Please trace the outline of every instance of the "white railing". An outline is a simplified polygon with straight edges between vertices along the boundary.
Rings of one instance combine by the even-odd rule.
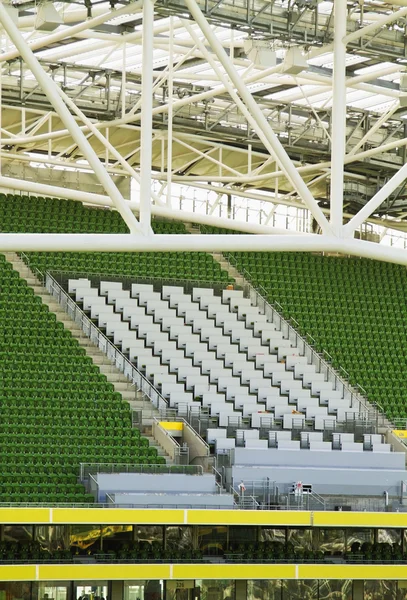
[[[96,346],[104,353],[112,364],[125,375],[130,382],[137,387],[137,389],[146,395],[154,406],[159,410],[163,410],[168,408],[168,403],[160,393],[148,380],[115,346],[98,328],[87,316],[70,297],[48,271],[45,276],[45,283],[46,289],[84,333],[92,342]]]

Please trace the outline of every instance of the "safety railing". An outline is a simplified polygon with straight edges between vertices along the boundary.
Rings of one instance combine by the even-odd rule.
[[[100,330],[78,306],[51,274],[47,272],[45,276],[45,284],[46,288],[51,295],[92,342],[96,346],[104,353],[112,364],[127,377],[128,380],[137,387],[137,389],[147,396],[153,405],[159,410],[163,410],[168,407],[168,403],[160,393],[150,382],[117,348]]]
[[[203,475],[203,470],[201,466],[197,465],[150,465],[138,464],[116,463],[80,463],[80,478],[81,482],[86,482],[89,478],[99,474],[155,474],[159,475],[166,474],[179,474],[197,476]]]

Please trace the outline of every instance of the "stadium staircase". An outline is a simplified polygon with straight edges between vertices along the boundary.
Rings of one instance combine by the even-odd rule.
[[[81,329],[51,296],[42,282],[16,253],[4,253],[7,260],[31,288],[37,297],[41,298],[43,304],[54,314],[57,319],[85,351],[86,355],[90,357],[93,363],[113,386],[115,391],[121,395],[122,399],[128,402],[132,411],[142,411],[142,434],[149,442],[149,446],[155,448],[158,456],[163,457],[168,465],[173,462],[165,451],[152,436],[152,420],[160,415],[145,395],[134,387],[116,366],[109,361],[104,353],[85,335]]]

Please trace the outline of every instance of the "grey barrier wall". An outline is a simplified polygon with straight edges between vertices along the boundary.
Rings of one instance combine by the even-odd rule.
[[[129,473],[107,474],[100,473],[95,476],[98,488],[97,497],[97,502],[105,502],[106,498],[106,494],[133,493],[163,493],[176,494],[181,490],[186,493],[191,493],[218,494],[218,489],[214,475],[207,474],[198,476],[194,476],[181,474],[137,474]]]
[[[392,497],[400,495],[401,485],[405,472],[396,470],[353,468],[355,469],[322,467],[276,466],[235,466],[231,468],[232,484],[236,490],[241,482],[255,481],[260,483],[269,479],[284,495],[291,488],[292,484],[300,481],[304,484],[311,484],[314,492],[321,495],[348,495],[383,496],[385,491]]]
[[[286,449],[260,449],[236,448],[232,451],[231,458],[232,464],[241,466],[248,465],[264,466],[299,467],[326,467],[331,469],[344,468],[351,470],[361,468],[378,470],[383,469],[398,470],[403,471],[398,478],[403,479],[406,474],[405,467],[405,453],[394,452],[382,453],[365,451],[361,452],[296,450]]]
[[[202,507],[233,508],[234,504],[233,495],[229,494],[192,494],[188,493],[180,494],[126,494],[117,493],[107,495],[106,503],[113,506],[124,505],[156,507],[166,506],[175,507]]]
[[[286,493],[294,483],[300,481],[306,484],[312,484],[313,491],[322,495],[363,495],[382,496],[385,491],[391,496],[400,496],[401,483],[406,477],[404,453],[393,452],[389,453],[372,452],[320,451],[279,449],[257,449],[235,448],[231,454],[232,469],[228,469],[227,482],[235,488],[243,481],[255,481],[260,483],[268,480],[278,487],[281,493]]]

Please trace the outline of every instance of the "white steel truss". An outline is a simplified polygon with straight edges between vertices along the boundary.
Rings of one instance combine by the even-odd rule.
[[[403,2],[378,3],[366,0],[363,11],[345,0],[325,3],[318,13],[318,2],[289,6],[292,13],[288,36],[273,31],[285,5],[277,0],[270,7],[260,1],[254,14],[245,11],[250,30],[225,2],[183,1],[179,8],[153,0],[88,5],[85,13],[72,5],[59,7],[60,19],[53,33],[42,31],[37,18],[38,7],[21,1],[13,6],[0,1],[0,97],[2,109],[0,124],[1,188],[67,198],[117,209],[130,230],[126,236],[69,235],[0,234],[0,250],[120,250],[124,251],[197,250],[288,250],[339,252],[407,264],[406,251],[354,238],[355,231],[368,222],[404,231],[407,208],[404,191],[407,177],[407,83],[400,45],[407,18],[407,8]],[[42,166],[94,173],[105,191],[101,195],[13,178],[8,171],[9,164]],[[240,230],[257,236],[152,236],[151,215]],[[173,191],[178,184],[216,195],[206,214],[194,209],[185,212],[173,199]],[[310,212],[308,231],[297,231],[271,224],[279,204]],[[268,206],[260,223],[239,220],[231,205],[231,197]],[[139,192],[126,200],[114,182],[116,175],[131,179]],[[225,198],[229,198],[227,217],[216,215]],[[153,181],[161,183],[155,191]]]

